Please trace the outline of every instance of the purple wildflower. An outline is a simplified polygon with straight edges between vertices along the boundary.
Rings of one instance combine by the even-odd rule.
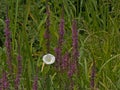
[[[91,79],[90,83],[91,89],[94,89],[95,83],[94,84],[95,76],[95,61],[93,61],[93,63],[91,73]]]
[[[75,63],[71,63],[69,69],[68,74],[69,78],[71,78],[75,72],[76,64]]]
[[[2,77],[0,80],[0,90],[2,90]]]
[[[60,64],[61,56],[61,48],[57,47],[58,48],[55,48],[56,57],[55,55],[56,59],[56,67],[60,68]]]
[[[62,58],[62,46],[64,38],[64,19],[62,14],[62,17],[60,21],[59,28],[59,36],[58,45],[56,49],[55,48],[56,55],[56,59],[57,65],[56,66],[60,67],[61,66]]]
[[[77,27],[77,23],[75,19],[74,19],[72,23],[72,48],[73,46],[72,53],[72,60],[71,60],[69,69],[68,73],[68,77],[69,77],[71,82],[70,83],[71,90],[73,90],[74,83],[72,79],[71,79],[74,73],[76,72],[77,68],[77,61],[79,56],[78,47],[78,36]]]
[[[78,45],[78,36],[77,27],[77,23],[75,19],[73,20],[72,29],[72,45],[73,49],[72,54],[72,63],[74,67],[75,68],[71,68],[75,70],[72,71],[76,71],[77,67],[77,61],[79,56]]]
[[[34,79],[33,88],[33,90],[37,90],[38,86],[38,76],[36,75]]]
[[[46,12],[47,16],[46,23],[46,28],[45,35],[46,43],[47,53],[49,53],[50,49],[50,32],[49,28],[50,24],[50,13],[49,8],[48,1],[46,0]]]
[[[20,42],[18,42],[18,54],[17,58],[18,64],[18,69],[15,81],[15,89],[18,90],[19,89],[18,86],[19,88],[20,79],[22,71],[22,58],[20,54]]]
[[[73,58],[76,62],[79,56],[78,45],[78,37],[77,24],[76,20],[74,18],[72,26],[72,39],[73,45],[72,43],[73,49],[73,54],[72,52]]]
[[[66,53],[65,54],[62,59],[62,62],[61,66],[63,70],[68,69],[69,61],[69,53],[68,52]]]
[[[10,21],[9,22],[8,14],[6,16],[6,21],[5,19],[6,26],[5,31],[4,29],[6,39],[5,42],[6,49],[7,51],[6,50],[7,56],[7,63],[10,70],[11,71],[12,71],[12,67],[11,60],[12,60],[11,53],[11,43],[10,34],[11,34],[9,29],[9,25]],[[7,12],[8,13],[8,9]]]
[[[1,81],[0,84],[1,82],[1,87],[0,88],[4,90],[8,89],[9,87],[9,83],[7,78],[7,74],[4,70]]]
[[[72,45],[73,49],[72,54],[72,61],[71,61],[69,69],[70,69],[68,72],[68,76],[71,77],[72,77],[76,70],[77,66],[77,62],[79,54],[78,49],[78,36],[77,27],[77,23],[75,19],[73,20],[72,29]]]
[[[59,29],[60,27],[59,34],[59,45],[61,46],[63,42],[64,32],[64,19],[62,18],[60,22]]]
[[[21,60],[22,60],[20,53],[17,58],[18,62],[18,70],[17,75],[15,81],[15,89],[18,90],[19,85],[20,81],[20,78],[22,70],[22,64]]]
[[[38,70],[39,72],[38,67],[36,67],[36,76],[34,78],[33,86],[33,90],[37,90],[38,88]]]

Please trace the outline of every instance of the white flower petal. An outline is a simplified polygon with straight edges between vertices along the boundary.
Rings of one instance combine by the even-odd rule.
[[[51,54],[47,54],[43,56],[43,62],[46,64],[53,64],[55,61],[55,56]]]

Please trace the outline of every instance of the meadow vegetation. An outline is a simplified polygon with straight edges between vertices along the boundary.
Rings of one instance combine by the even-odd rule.
[[[47,0],[0,0],[0,90],[120,90],[120,29],[120,0]],[[47,52],[55,56],[56,60],[54,64],[48,65],[45,64],[43,68],[43,62],[42,58]],[[76,71],[71,71],[73,74],[70,76],[69,70],[73,70],[72,69]],[[5,33],[8,28],[11,33]],[[11,62],[7,61],[11,58]],[[70,63],[74,63],[73,67]],[[45,35],[46,31],[48,36]],[[11,43],[6,43],[6,41]],[[64,59],[66,61],[61,61]],[[57,51],[61,50],[61,52]]]

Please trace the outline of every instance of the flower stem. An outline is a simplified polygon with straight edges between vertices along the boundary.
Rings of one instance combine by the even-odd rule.
[[[42,73],[45,65],[45,63],[44,62],[43,62],[41,70]]]

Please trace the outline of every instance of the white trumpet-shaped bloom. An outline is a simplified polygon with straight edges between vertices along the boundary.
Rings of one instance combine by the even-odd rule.
[[[51,54],[47,54],[43,56],[43,62],[46,64],[53,64],[55,61],[55,56]]]

